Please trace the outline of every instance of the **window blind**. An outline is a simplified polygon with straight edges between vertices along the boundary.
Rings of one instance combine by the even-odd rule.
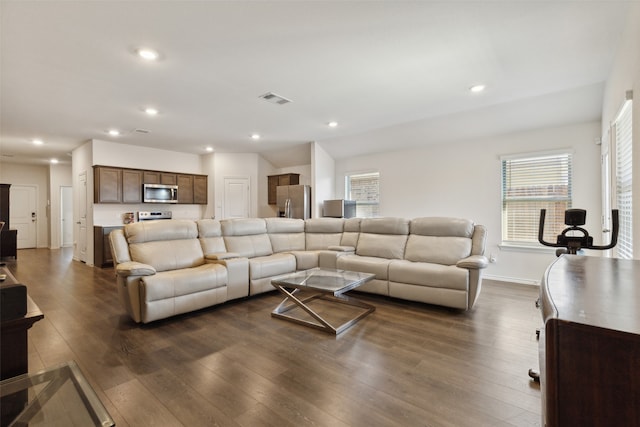
[[[633,259],[632,199],[632,114],[631,101],[628,101],[614,123],[615,127],[616,176],[616,207],[619,211],[619,223],[620,225],[616,250],[618,258]]]
[[[564,223],[564,211],[572,206],[572,188],[571,184],[572,170],[572,156],[570,152],[555,153],[502,158],[502,239],[504,243],[538,246],[538,232],[540,213],[540,209],[546,209],[545,233],[544,238],[548,241],[555,241],[558,234],[566,227]]]
[[[363,218],[375,217],[379,216],[379,172],[354,174],[346,176],[346,192],[348,199],[356,201],[356,216]]]

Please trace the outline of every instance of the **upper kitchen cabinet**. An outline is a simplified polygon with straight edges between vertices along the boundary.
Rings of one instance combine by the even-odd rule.
[[[148,184],[155,184],[174,185],[178,185],[177,178],[177,174],[173,173],[164,172],[156,171],[147,171],[145,170],[143,174],[143,183]]]
[[[94,203],[115,203],[138,204],[143,202],[142,188],[144,184],[155,184],[178,185],[178,204],[207,204],[207,185],[208,179],[207,175],[180,174],[176,173],[101,166],[94,166]]]
[[[208,200],[208,177],[200,175],[193,175],[193,204],[207,204]]]
[[[102,166],[94,166],[94,203],[122,203],[122,169]]]
[[[193,204],[194,200],[193,175],[177,175],[178,195],[178,204]]]
[[[122,203],[142,203],[142,186],[143,172],[139,170],[122,169]]]
[[[292,185],[299,185],[299,180],[300,174],[292,173],[285,174],[275,175],[268,176],[268,204],[277,204],[276,192],[277,186]]]

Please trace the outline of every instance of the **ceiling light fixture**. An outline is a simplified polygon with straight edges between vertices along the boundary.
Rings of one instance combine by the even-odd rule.
[[[40,139],[33,139],[32,142],[35,145],[42,145],[45,143]]]
[[[144,111],[147,115],[152,116],[156,116],[159,112],[156,108],[150,107],[148,107],[144,109]]]
[[[116,129],[110,129],[109,131],[108,129],[108,134],[115,137],[120,135],[120,131]]]
[[[469,88],[469,91],[473,93],[478,93],[482,92],[486,89],[486,85],[480,84],[476,84],[478,85],[474,85]]]
[[[252,133],[254,134],[251,134],[251,138],[255,140],[258,140],[262,137],[258,134],[256,133]]]
[[[54,158],[52,158],[51,160],[50,158],[50,163],[53,164],[57,164],[59,162],[58,159]]]
[[[209,146],[204,149],[208,152],[212,152],[214,151],[213,147]]]
[[[335,121],[331,121],[327,123],[328,126],[333,128],[338,126],[338,123]]]
[[[139,56],[148,61],[154,61],[158,59],[159,55],[157,51],[151,49],[145,48],[141,48],[137,50],[138,57]]]

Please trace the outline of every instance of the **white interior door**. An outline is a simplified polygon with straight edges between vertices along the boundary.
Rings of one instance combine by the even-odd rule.
[[[224,178],[224,195],[223,218],[244,218],[249,217],[250,209],[249,205],[250,199],[250,179],[246,177],[240,178]]]
[[[17,230],[17,249],[31,248],[35,248],[37,243],[37,212],[36,208],[37,204],[37,187],[26,185],[13,185],[10,192],[10,223],[12,228]]]
[[[87,263],[87,175],[85,171],[84,173],[79,174],[78,183],[78,219],[76,223],[78,226],[77,253],[77,258],[81,261]]]
[[[60,218],[61,222],[60,227],[61,232],[60,233],[61,238],[60,245],[62,247],[67,247],[73,245],[73,194],[72,187],[65,186],[61,187],[60,202],[60,209],[61,207]]]

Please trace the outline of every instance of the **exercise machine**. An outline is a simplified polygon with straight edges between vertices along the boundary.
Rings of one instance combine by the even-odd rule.
[[[616,246],[619,228],[619,217],[617,209],[612,210],[612,233],[610,243],[605,245],[593,245],[593,236],[590,236],[587,230],[581,227],[586,223],[586,210],[582,209],[566,209],[565,214],[564,223],[570,227],[565,228],[557,237],[555,243],[548,242],[544,240],[544,228],[546,213],[546,209],[541,209],[538,233],[538,241],[545,246],[556,247],[556,256],[560,256],[564,254],[571,254],[576,255],[582,253],[582,249],[601,250],[609,250]],[[533,369],[529,369],[529,375],[534,381],[539,382],[539,371]],[[540,309],[540,299],[536,299],[536,307]],[[538,328],[536,335],[539,340],[540,331]]]
[[[619,227],[618,209],[612,210],[612,231],[611,242],[606,245],[593,245],[593,239],[585,229],[579,226],[584,225],[586,220],[586,210],[582,209],[567,209],[565,212],[565,224],[570,226],[566,228],[557,236],[556,243],[546,242],[543,237],[544,233],[544,226],[546,214],[546,209],[541,209],[538,236],[538,240],[542,245],[561,248],[556,251],[557,256],[564,254],[577,254],[582,249],[605,250],[611,249],[616,246]]]

